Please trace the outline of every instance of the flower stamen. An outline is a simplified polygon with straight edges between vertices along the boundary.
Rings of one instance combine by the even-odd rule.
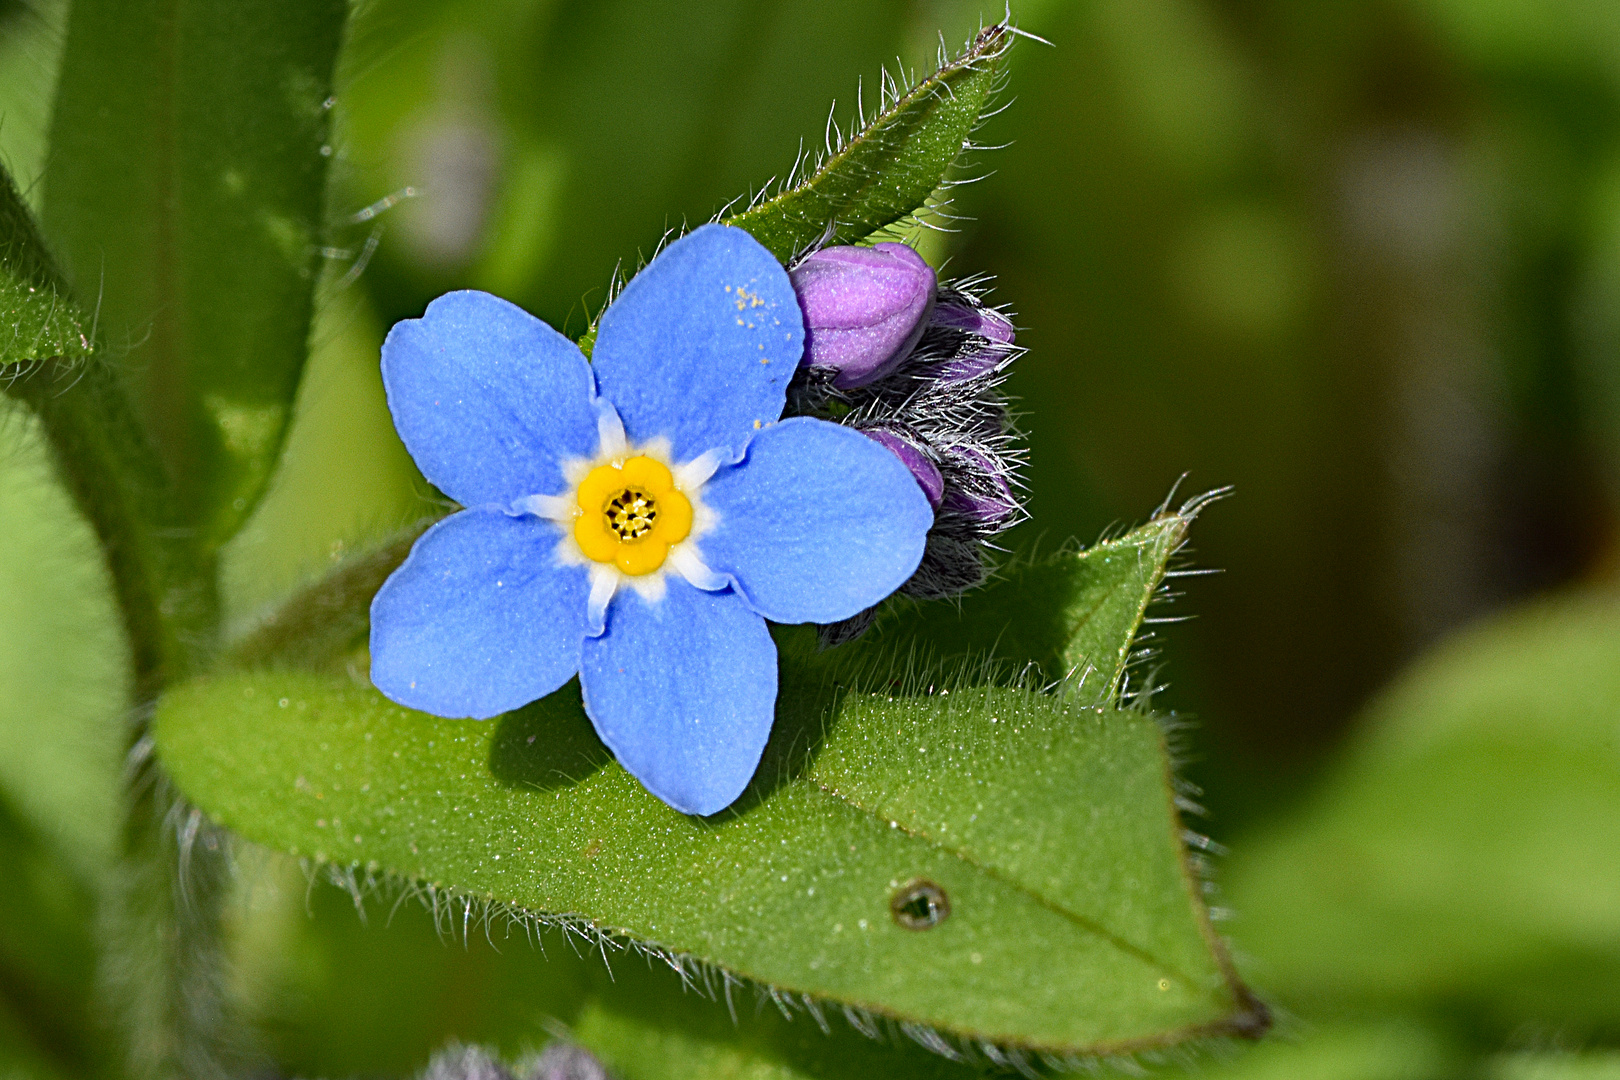
[[[648,493],[639,489],[627,487],[610,500],[605,511],[609,527],[623,542],[638,540],[651,531],[658,517],[658,504]]]

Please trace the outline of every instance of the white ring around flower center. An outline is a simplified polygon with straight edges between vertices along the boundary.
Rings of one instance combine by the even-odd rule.
[[[666,573],[674,573],[703,591],[718,591],[730,585],[730,578],[711,569],[702,559],[696,542],[719,522],[718,514],[701,499],[702,488],[728,457],[722,449],[712,449],[682,464],[673,463],[669,439],[660,437],[635,447],[627,439],[620,418],[609,403],[598,400],[598,448],[594,456],[563,461],[561,469],[569,486],[566,492],[554,495],[536,494],[514,500],[509,512],[536,516],[557,523],[562,534],[553,554],[561,565],[587,567],[591,587],[587,603],[587,633],[596,637],[605,631],[606,608],[620,587],[630,585],[647,601],[658,602],[666,594]],[[693,518],[689,536],[671,547],[663,564],[650,573],[629,576],[612,564],[589,559],[574,538],[573,523],[581,512],[577,490],[591,471],[604,465],[620,464],[634,456],[652,457],[670,469],[676,487],[691,503]]]

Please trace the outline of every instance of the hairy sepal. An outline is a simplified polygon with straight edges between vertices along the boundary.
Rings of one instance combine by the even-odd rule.
[[[886,75],[878,111],[869,121],[864,116],[855,134],[829,141],[824,158],[797,162],[793,173],[806,172],[805,178],[758,199],[746,209],[722,220],[747,230],[784,262],[817,243],[852,243],[919,210],[944,181],[994,97],[1003,61],[1016,33],[1004,23],[982,29],[958,56],[941,58],[939,69],[910,87]]]

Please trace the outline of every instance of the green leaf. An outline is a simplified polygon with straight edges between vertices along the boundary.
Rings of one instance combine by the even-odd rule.
[[[1477,1075],[1465,1069],[1463,1053],[1440,1033],[1407,1017],[1314,1022],[1293,1038],[1268,1040],[1222,1061],[1198,1061],[1185,1069],[1155,1074],[1165,1080],[1400,1080],[1432,1080]]]
[[[1160,732],[1151,717],[1079,708],[1023,691],[957,692],[952,703],[847,697],[823,753],[807,772],[752,795],[740,812],[715,821],[694,821],[659,804],[601,752],[574,696],[560,694],[494,724],[445,721],[400,709],[370,690],[330,676],[232,675],[195,684],[169,697],[158,722],[160,746],[175,780],[214,817],[252,839],[321,861],[353,861],[537,911],[583,913],[597,928],[687,954],[783,989],[856,1004],[963,1036],[1072,1052],[1097,1052],[1168,1040],[1231,1023],[1245,1007],[1212,952],[1181,863]],[[938,882],[949,898],[952,915],[934,931],[903,930],[890,914],[890,903],[914,878]],[[883,790],[912,771],[910,786]]]
[[[93,898],[90,889],[61,862],[50,844],[15,815],[7,800],[0,798],[0,865],[5,867],[5,892],[0,895],[0,1064],[16,1067],[9,1058],[37,1058],[53,1072],[68,1076],[94,1075],[110,1062],[95,1027],[94,987],[96,956],[90,933]]]
[[[0,552],[0,688],[0,785],[23,818],[51,840],[54,851],[89,881],[99,872],[116,847],[122,736],[130,672],[107,579],[93,536],[55,477],[41,423],[10,402],[0,401]]]
[[[806,632],[785,632],[778,726],[754,784],[730,812],[700,821],[660,804],[616,764],[592,732],[573,686],[490,724],[439,719],[400,708],[348,676],[285,672],[227,674],[178,689],[162,702],[155,730],[161,755],[181,789],[215,819],[256,841],[322,862],[357,865],[539,912],[568,913],[595,928],[777,987],[942,1031],[948,1036],[1068,1053],[1110,1052],[1263,1025],[1263,1010],[1237,982],[1210,928],[1183,855],[1162,732],[1153,718],[1064,694],[940,685],[912,692],[861,693],[811,656]],[[1122,656],[1172,547],[1163,519],[1097,556],[1107,578],[1077,591],[1101,598],[1074,629],[1115,624],[1121,637],[1098,655]],[[908,929],[896,912],[925,880],[942,889],[951,913],[931,929]],[[1112,558],[1131,550],[1159,552],[1156,558]]]
[[[79,296],[95,298],[101,332],[129,375],[201,550],[210,551],[238,529],[262,492],[276,460],[307,349],[322,223],[332,74],[348,5],[341,0],[166,0],[136,7],[107,0],[82,0],[71,7],[45,180],[47,231]]]
[[[87,322],[69,299],[42,243],[31,216],[8,174],[0,172],[0,306],[8,332],[0,342],[0,361],[9,379],[21,375],[23,366],[49,359],[74,359],[89,355],[92,349]]]
[[[826,236],[833,243],[851,243],[916,211],[938,187],[963,150],[993,95],[1003,60],[1015,36],[1008,26],[998,23],[981,31],[962,53],[907,90],[886,81],[878,113],[856,133],[838,144],[804,180],[723,220],[747,230],[783,261]]]
[[[1018,559],[997,570],[995,583],[961,598],[920,604],[896,603],[887,610],[866,636],[830,655],[843,667],[896,665],[922,656],[931,666],[985,665],[1006,675],[1049,681],[1063,679],[1084,704],[1110,704],[1121,685],[1153,590],[1142,590],[1142,581],[1157,580],[1184,541],[1191,522],[1218,492],[1192,499],[1177,512],[1163,511],[1147,524],[1122,537],[1086,548],[1068,547],[1044,558]]]
[[[1620,1029],[1620,819],[1620,757],[1616,753],[1620,697],[1620,597],[1608,590],[1535,603],[1456,637],[1416,665],[1368,712],[1363,739],[1303,813],[1285,827],[1238,848],[1228,882],[1243,946],[1262,960],[1273,988],[1297,1003],[1359,1001],[1461,1009],[1502,1031],[1537,1023],[1567,1031]]]
[[[591,1049],[621,1080],[704,1080],[747,1076],[751,1080],[847,1080],[852,1077],[873,1076],[893,1080],[944,1080],[985,1075],[984,1057],[977,1055],[955,1066],[888,1025],[876,1024],[877,1040],[840,1020],[835,1007],[822,1006],[820,1025],[814,1015],[782,1010],[745,988],[732,988],[731,1008],[717,1007],[701,995],[685,992],[674,972],[616,960],[610,980],[598,964],[589,992],[569,1022],[571,1038]]]
[[[369,629],[369,603],[379,588],[407,557],[414,542],[435,519],[426,518],[402,529],[379,545],[349,557],[314,585],[299,591],[231,647],[226,661],[240,667],[293,667],[316,668],[337,666],[362,644]]]
[[[1519,1053],[1501,1055],[1493,1060],[1485,1074],[1488,1080],[1620,1080],[1620,1052],[1611,1050],[1581,1053],[1567,1052]]]
[[[367,903],[363,919],[346,891],[323,886],[311,889],[293,859],[250,860],[249,866],[269,864],[271,874],[252,880],[253,918],[266,921],[252,950],[238,958],[239,977],[255,998],[255,1020],[270,1033],[268,1051],[285,1076],[414,1075],[434,1051],[454,1040],[483,1044],[510,1062],[532,1052],[566,1025],[569,1037],[597,1053],[621,1080],[694,1080],[712,1077],[748,1077],[754,1080],[843,1080],[863,1073],[898,1080],[929,1080],[979,1073],[954,1067],[903,1036],[876,1042],[839,1021],[825,1032],[802,1012],[789,1019],[742,987],[732,988],[730,1010],[687,988],[673,969],[609,950],[605,957],[570,940],[564,931],[509,924],[497,916],[487,926],[479,909],[464,923],[459,904],[432,912],[427,903],[384,896]]]

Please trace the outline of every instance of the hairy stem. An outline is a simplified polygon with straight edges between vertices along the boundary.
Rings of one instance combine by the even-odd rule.
[[[59,475],[98,538],[105,556],[131,657],[135,722],[129,733],[130,769],[121,852],[106,882],[99,915],[109,947],[103,957],[102,985],[119,1009],[125,1056],[132,1076],[229,1076],[222,1042],[220,908],[227,877],[224,849],[215,834],[178,804],[144,736],[153,705],[163,688],[199,670],[214,653],[218,607],[213,560],[195,551],[188,530],[175,526],[166,474],[150,448],[115,373],[95,358],[48,360],[2,372],[7,393],[29,405],[40,418]]]
[[[153,755],[149,737],[138,738],[127,759],[131,798],[125,823],[122,856],[114,869],[102,908],[103,937],[108,943],[101,975],[103,988],[119,1006],[126,1036],[125,1059],[130,1076],[217,1080],[245,1073],[251,1060],[230,1020],[225,984],[226,967],[222,914],[230,883],[228,837],[179,796]]]
[[[218,620],[213,575],[186,543],[184,530],[174,527],[166,478],[115,374],[96,358],[74,360],[56,359],[0,370],[0,381],[9,395],[25,403],[39,416],[59,475],[97,537],[105,556],[132,661],[132,695],[137,702],[152,701],[163,687],[197,668],[212,648],[212,628]]]

